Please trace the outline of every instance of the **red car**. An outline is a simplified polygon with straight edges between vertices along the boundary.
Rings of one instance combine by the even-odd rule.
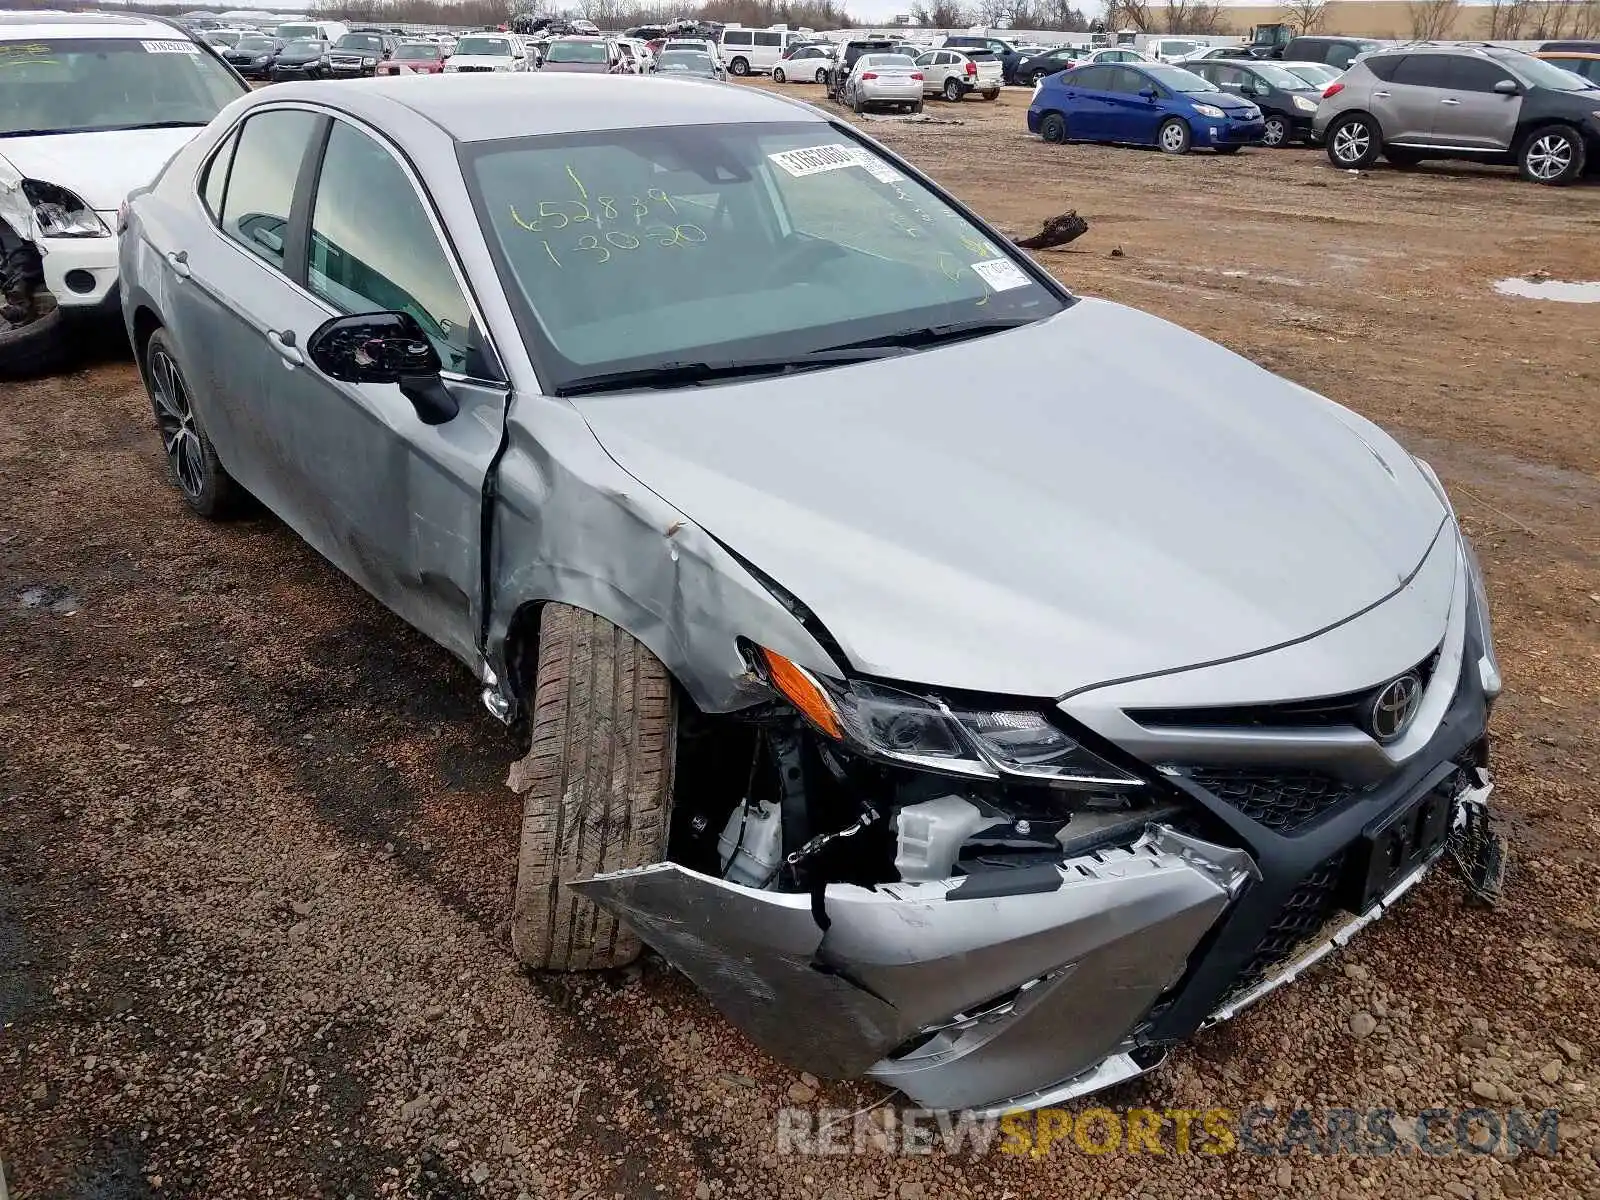
[[[425,42],[403,42],[397,46],[392,58],[379,64],[376,69],[377,76],[396,75],[411,73],[442,74],[445,57],[439,44]]]

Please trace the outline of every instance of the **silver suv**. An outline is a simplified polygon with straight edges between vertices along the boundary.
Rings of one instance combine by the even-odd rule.
[[[1396,167],[1409,167],[1426,158],[1457,158],[1518,165],[1524,178],[1534,182],[1560,185],[1575,182],[1600,152],[1600,89],[1591,81],[1519,51],[1484,45],[1421,43],[1396,47],[1363,57],[1326,89],[1313,122],[1313,137],[1325,143],[1330,160],[1341,168],[1366,168],[1381,155]]]

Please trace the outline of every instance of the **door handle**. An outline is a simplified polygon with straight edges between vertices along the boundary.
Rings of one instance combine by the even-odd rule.
[[[1445,105],[1458,106],[1461,102],[1460,100],[1452,98],[1446,98],[1441,101],[1441,104]]]
[[[274,349],[290,368],[304,364],[304,356],[295,344],[295,336],[293,330],[281,332],[270,330],[267,333],[267,339]]]
[[[1391,92],[1384,90],[1376,90],[1370,94],[1375,98],[1391,98]]]
[[[188,264],[188,255],[186,250],[168,251],[165,257],[174,274],[181,279],[186,279],[190,277],[192,272]]]

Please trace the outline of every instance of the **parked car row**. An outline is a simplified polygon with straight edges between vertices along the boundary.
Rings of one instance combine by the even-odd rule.
[[[1555,186],[1575,182],[1600,158],[1600,88],[1587,72],[1600,63],[1600,52],[1559,50],[1530,53],[1479,43],[1410,43],[1361,52],[1342,73],[1328,80],[1324,64],[1237,57],[1210,57],[1177,64],[1135,63],[1081,65],[1042,77],[1028,110],[1028,129],[1050,142],[1079,141],[1152,145],[1172,154],[1203,146],[1228,155],[1248,144],[1279,148],[1299,141],[1324,145],[1332,164],[1349,170],[1369,167],[1381,158],[1402,169],[1429,159],[1454,159],[1516,165],[1526,180]]]

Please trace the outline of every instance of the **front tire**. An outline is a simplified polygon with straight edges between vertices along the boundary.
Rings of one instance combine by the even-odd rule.
[[[192,511],[206,519],[222,519],[238,511],[242,498],[242,491],[221,464],[215,449],[194,411],[190,389],[165,330],[156,330],[147,341],[143,355],[142,372],[162,444],[169,480],[176,486]]]
[[[1179,118],[1170,118],[1159,127],[1156,143],[1163,153],[1178,155],[1186,154],[1190,148],[1192,139],[1190,129],[1186,122]]]
[[[815,82],[822,85],[826,85],[827,79],[827,74],[826,69],[819,69],[816,74]]]
[[[542,610],[532,704],[532,739],[528,755],[511,767],[507,785],[523,796],[523,816],[511,934],[516,957],[538,970],[595,970],[627,965],[640,953],[640,940],[610,914],[576,894],[567,883],[600,873],[660,862],[665,851],[675,758],[676,700],[664,664],[632,636],[595,614],[551,601]]]
[[[953,77],[946,80],[942,92],[945,100],[949,102],[959,102],[962,98],[963,93],[960,83]]]
[[[1382,151],[1382,137],[1376,122],[1366,114],[1355,113],[1340,117],[1327,130],[1326,141],[1328,158],[1333,165],[1345,169],[1364,169],[1374,165]]]
[[[1525,138],[1518,155],[1518,166],[1523,178],[1531,182],[1555,186],[1566,186],[1578,180],[1583,174],[1586,162],[1586,149],[1583,137],[1569,126],[1554,124],[1535,129]]]
[[[1047,114],[1041,119],[1039,128],[1041,139],[1048,143],[1057,144],[1064,143],[1067,139],[1067,127],[1065,119],[1061,114],[1053,112]]]
[[[774,67],[772,75],[773,82],[780,84],[785,82],[786,78],[785,74],[782,68],[778,67]]]
[[[1290,123],[1285,117],[1278,115],[1269,115],[1264,122],[1263,145],[1269,148],[1281,148],[1288,145],[1290,138]]]
[[[741,57],[736,57],[729,64],[729,70],[733,75],[742,77],[748,75],[750,70],[748,62]]]

